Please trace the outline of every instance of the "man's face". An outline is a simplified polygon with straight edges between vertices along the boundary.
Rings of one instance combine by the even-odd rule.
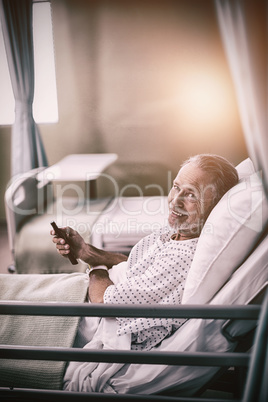
[[[183,240],[193,238],[199,236],[204,223],[215,204],[214,199],[215,199],[216,189],[213,180],[212,175],[195,166],[193,163],[189,163],[180,169],[180,170],[173,183],[173,186],[168,196],[169,212],[168,221],[171,227],[175,229],[179,235],[178,239]]]

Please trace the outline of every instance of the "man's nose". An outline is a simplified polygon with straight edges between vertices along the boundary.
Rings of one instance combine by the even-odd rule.
[[[182,206],[184,203],[184,198],[183,191],[180,191],[175,195],[174,200],[174,204],[179,205],[177,206]]]

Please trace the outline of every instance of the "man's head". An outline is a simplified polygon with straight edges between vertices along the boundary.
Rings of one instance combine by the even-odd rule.
[[[170,226],[176,230],[180,239],[188,239],[198,237],[210,212],[224,194],[238,182],[238,175],[234,166],[227,160],[221,156],[206,154],[202,154],[191,157],[183,163],[179,172],[174,181],[168,197],[169,209],[169,217],[168,219]]]

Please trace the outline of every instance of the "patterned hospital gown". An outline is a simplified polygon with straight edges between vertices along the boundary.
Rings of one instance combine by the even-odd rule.
[[[187,274],[193,259],[198,239],[193,239],[181,241],[172,240],[171,237],[174,232],[167,228],[165,228],[160,231],[145,237],[133,247],[128,260],[127,280],[116,285],[112,285],[107,288],[104,295],[104,302],[110,304],[180,304]],[[141,350],[148,350],[158,344],[186,321],[184,319],[160,318],[131,318],[117,317],[119,325],[118,336],[127,333],[132,333],[132,349]]]

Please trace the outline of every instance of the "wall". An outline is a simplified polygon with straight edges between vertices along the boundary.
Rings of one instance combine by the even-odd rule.
[[[231,79],[219,34],[213,1],[190,0],[186,1],[114,0],[52,0],[59,113],[59,123],[49,125],[39,125],[50,165],[69,153],[116,152],[119,160],[107,171],[117,182],[124,195],[138,195],[138,189],[144,194],[159,194],[160,189],[167,193],[170,183],[183,160],[191,154],[210,152],[225,156],[236,164],[247,156]],[[0,127],[1,193],[0,218],[4,217],[3,197],[5,187],[10,175],[10,127]],[[99,191],[102,196],[111,191],[109,184],[103,180],[99,184]],[[132,186],[124,188],[129,182]]]

